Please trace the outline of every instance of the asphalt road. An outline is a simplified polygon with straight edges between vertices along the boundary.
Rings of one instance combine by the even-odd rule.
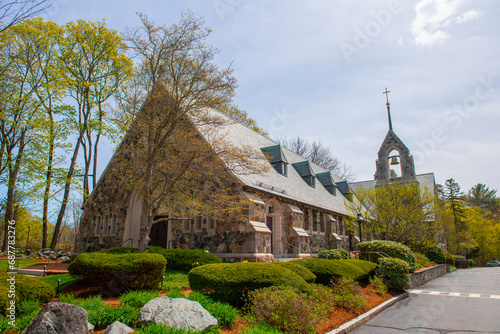
[[[401,334],[405,333],[430,334],[500,333],[500,267],[478,268],[454,271],[413,290],[409,290],[410,294],[408,298],[402,300],[380,313],[364,325],[353,332],[357,334]]]

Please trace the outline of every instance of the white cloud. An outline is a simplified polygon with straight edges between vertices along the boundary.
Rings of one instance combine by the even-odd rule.
[[[464,1],[462,0],[423,0],[415,5],[416,16],[411,25],[411,31],[414,37],[415,42],[418,46],[425,47],[430,47],[437,43],[442,43],[450,36],[449,32],[445,30],[450,28],[451,24],[461,24],[475,19],[479,16],[480,12],[474,10],[470,10],[460,14],[459,10]]]

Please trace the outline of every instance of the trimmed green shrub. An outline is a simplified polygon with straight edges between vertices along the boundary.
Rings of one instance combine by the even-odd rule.
[[[426,249],[426,254],[430,261],[432,261],[439,264],[442,264],[446,262],[446,258],[444,252],[442,248],[436,245],[431,245],[433,246],[428,246]]]
[[[96,252],[79,255],[68,267],[69,273],[73,275],[79,275],[95,285],[112,289],[133,290],[157,289],[162,280],[166,262],[165,258],[157,254],[109,254]]]
[[[240,312],[229,304],[215,301],[203,294],[199,292],[194,292],[190,294],[188,299],[190,300],[199,302],[209,313],[217,319],[219,326],[225,327],[229,326],[240,316]]]
[[[313,274],[310,270],[299,264],[291,262],[292,261],[289,261],[285,262],[274,262],[270,264],[278,266],[283,267],[292,271],[301,277],[308,283],[314,283],[316,280],[316,275]]]
[[[316,282],[324,285],[329,286],[332,279],[339,279],[342,277],[346,277],[357,281],[366,280],[376,267],[376,265],[367,261],[357,260],[334,260],[311,258],[301,259],[290,261],[293,263],[299,264],[307,268],[317,277]]]
[[[311,288],[301,277],[290,270],[283,267],[276,271],[276,266],[264,263],[240,263],[234,263],[212,264],[206,265],[192,269],[188,274],[191,289],[201,291],[217,301],[226,302],[236,306],[243,305],[248,292],[261,288],[276,285],[280,285],[296,287],[300,291],[307,291]]]
[[[129,247],[114,247],[116,248],[112,248],[99,251],[102,253],[111,254],[120,254],[139,253],[139,251],[137,248]]]
[[[410,272],[413,272],[415,269],[416,258],[414,254],[409,247],[397,242],[381,240],[377,240],[373,241],[360,242],[357,245],[360,250],[360,258],[366,260],[376,263],[378,263],[379,254],[373,253],[368,252],[377,252],[385,254],[389,257],[402,259],[407,262],[410,268]]]
[[[286,333],[315,333],[315,327],[326,317],[323,312],[318,310],[318,305],[317,300],[306,294],[301,293],[292,287],[282,286],[274,286],[253,291],[249,293],[249,312],[252,317],[259,322],[264,322]]]
[[[455,260],[460,259],[465,259],[465,256],[459,255],[451,255],[453,256]]]
[[[396,258],[378,258],[379,266],[377,270],[377,274],[383,281],[389,289],[402,290],[406,289],[408,287],[410,282],[409,267],[408,263],[406,261]]]
[[[353,311],[358,311],[366,307],[367,303],[362,290],[361,286],[356,282],[349,278],[343,277],[332,284],[333,293],[335,305],[342,308]]]
[[[445,252],[444,255],[445,255],[446,263],[450,265],[454,265],[455,261],[454,256],[449,253]]]
[[[192,268],[203,265],[207,264],[222,263],[222,261],[217,257],[206,251],[199,249],[166,249],[156,246],[149,246],[145,252],[146,253],[154,253],[162,255],[167,261],[166,268],[180,270],[185,272],[189,272]]]
[[[0,274],[0,313],[5,315],[11,300],[9,297],[10,283],[7,279],[15,278],[15,294],[14,294],[17,306],[20,301],[32,300],[42,303],[46,303],[51,301],[55,295],[55,291],[52,286],[37,279],[19,274]]]
[[[332,249],[330,250],[323,250],[319,252],[318,253],[318,258],[325,259],[349,259],[349,252],[343,249]]]

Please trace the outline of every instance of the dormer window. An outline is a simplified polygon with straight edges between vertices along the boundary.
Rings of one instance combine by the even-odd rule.
[[[316,174],[316,175],[318,179],[322,184],[328,192],[329,192],[333,195],[336,196],[336,190],[337,186],[332,177],[331,173],[329,172],[324,172],[326,173],[322,173]]]
[[[288,162],[284,154],[283,149],[279,144],[274,146],[266,147],[261,149],[268,159],[274,169],[280,174],[284,176],[288,176]]]
[[[308,160],[303,162],[292,164],[292,165],[305,182],[310,186],[314,188],[316,187],[316,176],[313,172],[310,164]]]

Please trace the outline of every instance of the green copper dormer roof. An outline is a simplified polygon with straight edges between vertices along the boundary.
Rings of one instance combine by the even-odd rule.
[[[306,160],[306,161],[295,163],[291,165],[294,167],[301,177],[310,176],[315,176],[314,172],[312,170],[310,162]]]
[[[282,162],[288,163],[288,162],[283,151],[283,148],[279,144],[277,145],[261,148],[261,151],[265,153],[269,159],[270,163],[272,164]]]
[[[331,172],[325,172],[321,173],[315,174],[323,186],[336,186],[336,184],[332,177]]]

